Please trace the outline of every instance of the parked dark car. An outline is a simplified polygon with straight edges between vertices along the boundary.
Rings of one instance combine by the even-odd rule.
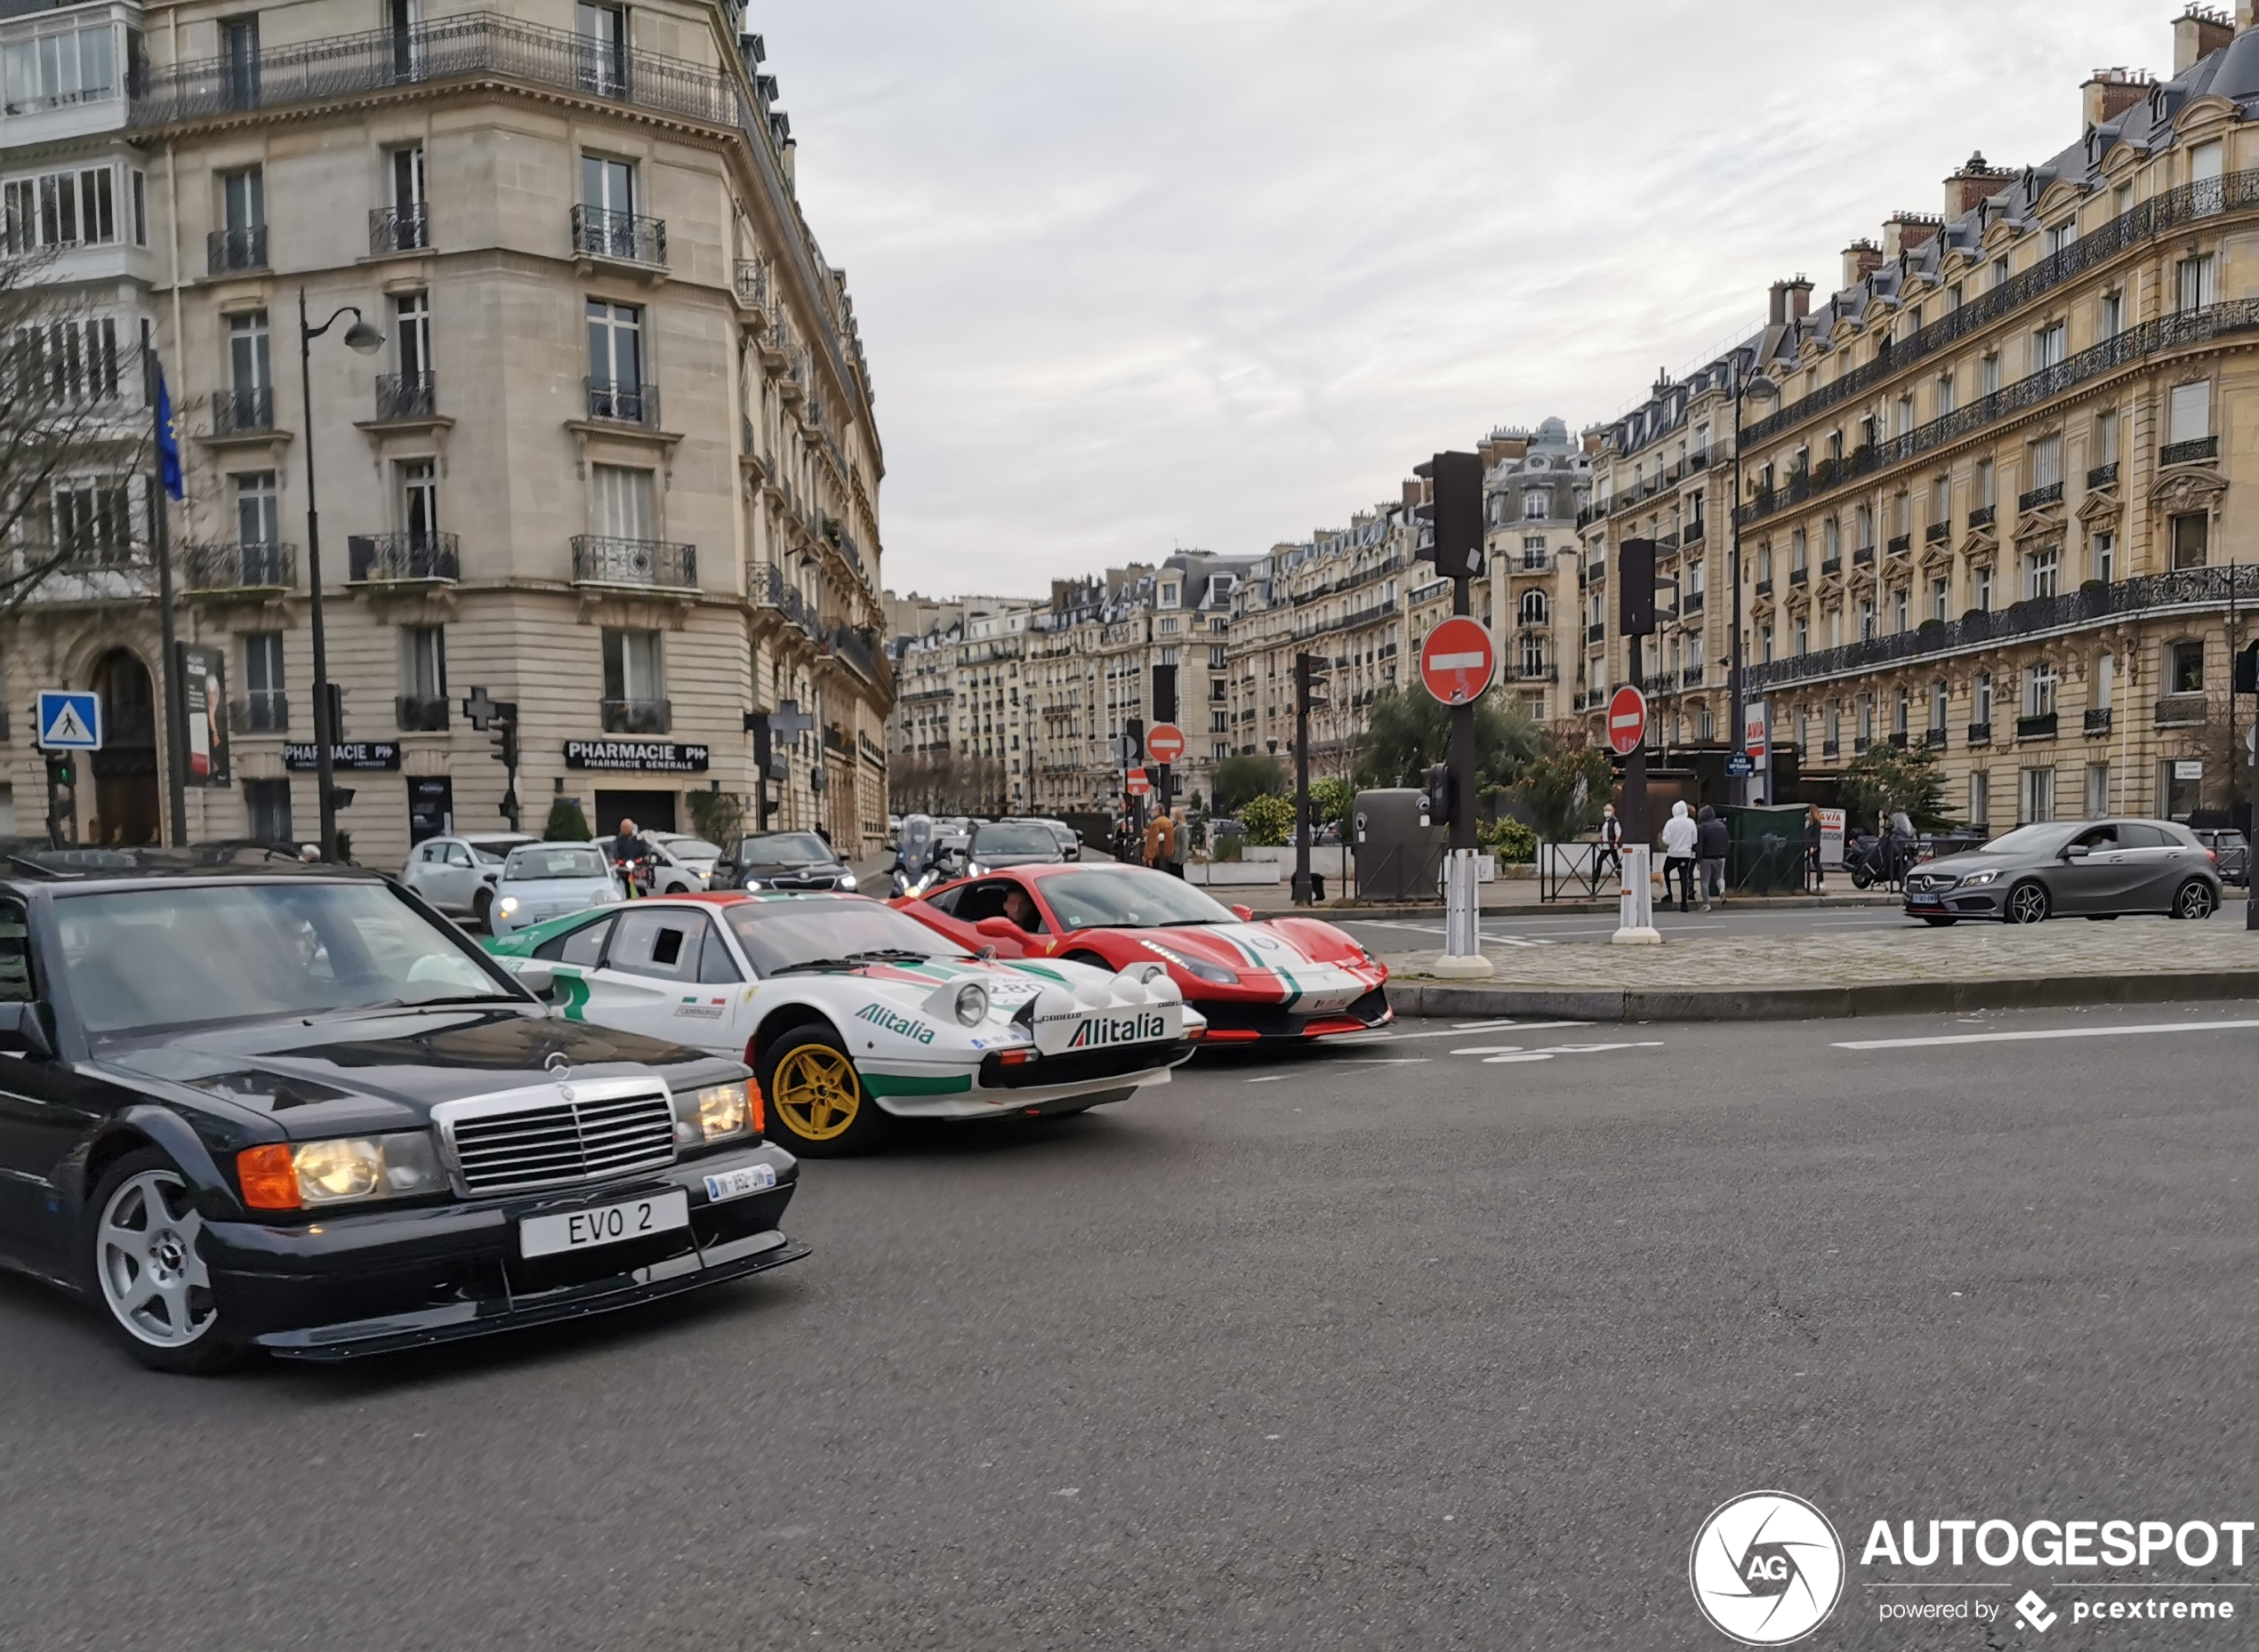
[[[821,836],[810,831],[774,831],[740,836],[715,862],[710,887],[716,890],[856,891],[857,878]]]
[[[2246,834],[2241,830],[2212,828],[2191,828],[2197,841],[2213,853],[2223,882],[2228,886],[2248,889],[2250,886],[2250,848]]]
[[[382,877],[341,869],[142,864],[59,872],[19,860],[0,880],[0,1261],[84,1296],[123,1347],[153,1368],[214,1371],[254,1351],[326,1360],[575,1318],[737,1278],[805,1255],[777,1229],[798,1178],[794,1159],[760,1138],[760,1101],[742,1063],[561,1019],[535,995],[547,982],[503,973],[455,926]]]
[[[971,836],[966,870],[969,875],[979,876],[1001,868],[1036,864],[1057,864],[1079,858],[1079,851],[1070,851],[1047,823],[1034,821],[985,822],[977,824]]]
[[[1904,882],[1905,911],[1933,925],[1949,925],[1966,918],[2032,924],[2057,915],[2107,918],[2126,914],[2159,913],[2190,920],[2209,918],[2221,903],[2221,879],[2209,850],[2198,842],[2188,828],[2168,821],[2110,820],[2023,825],[1970,852],[1942,857],[1910,870]]]

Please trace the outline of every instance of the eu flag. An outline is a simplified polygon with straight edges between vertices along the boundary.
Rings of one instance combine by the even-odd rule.
[[[174,500],[183,499],[184,493],[177,426],[160,360],[156,366],[157,388],[157,438],[162,481],[165,493]]]

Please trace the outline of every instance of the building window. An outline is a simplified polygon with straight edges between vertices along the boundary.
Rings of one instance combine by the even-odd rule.
[[[2110,532],[2096,532],[2090,538],[2090,578],[2107,583],[2114,578],[2115,533]]]
[[[245,402],[258,398],[271,390],[269,337],[267,314],[262,310],[230,316],[228,319],[231,387],[238,405],[238,418],[245,410]]]
[[[2054,597],[2059,590],[2061,550],[2059,545],[2052,542],[2030,553],[2025,559],[2025,596],[2027,599]]]
[[[222,225],[230,244],[230,267],[263,263],[263,234],[265,227],[262,168],[253,167],[220,173]],[[261,238],[255,254],[248,245],[253,237]]]
[[[2022,769],[2020,775],[2020,806],[2019,823],[2039,823],[2054,821],[2055,813],[2055,772],[2052,767]]]
[[[1952,374],[1949,372],[1939,376],[1935,382],[1935,405],[1937,416],[1941,418],[1956,411],[1956,382]]]
[[[106,20],[85,26],[48,29],[7,43],[4,51],[4,114],[14,116],[47,108],[107,100],[117,94],[116,26]],[[129,57],[138,44],[138,34],[128,31]]]
[[[1877,612],[1874,599],[1870,597],[1861,597],[1857,605],[1859,639],[1863,642],[1872,639],[1876,634]]]
[[[2122,292],[2114,291],[2103,294],[2100,301],[2098,324],[2099,337],[2104,341],[2116,338],[2124,329],[2124,299]]]
[[[25,254],[42,247],[114,244],[117,240],[114,168],[109,165],[45,173],[9,181],[0,192],[0,220],[4,220],[7,251]]]
[[[124,477],[62,479],[50,485],[53,547],[68,559],[92,565],[108,565],[129,553],[133,541],[133,511],[128,484]]]
[[[1892,732],[1894,736],[1902,738],[1909,734],[1910,690],[1901,686],[1896,689],[1893,697]]]
[[[1524,520],[1544,520],[1549,514],[1549,497],[1547,489],[1534,488],[1525,491],[1523,501],[1523,517]]]
[[[1905,587],[1894,588],[1892,593],[1893,630],[1894,633],[1902,633],[1909,628],[1910,590]]]
[[[1934,734],[1942,735],[1947,728],[1949,711],[1949,694],[1947,684],[1941,680],[1933,684],[1930,692],[1928,727]]]
[[[110,317],[20,326],[15,333],[6,370],[6,381],[31,399],[61,405],[112,400],[120,392],[116,320]]]
[[[244,786],[251,834],[257,840],[269,844],[290,844],[293,840],[290,787],[288,780],[248,780]]]
[[[2023,678],[2022,715],[2026,717],[2045,717],[2055,713],[2059,672],[2052,664],[2042,663],[2026,669]]]
[[[283,634],[277,631],[249,632],[243,635],[243,675],[245,686],[245,727],[247,732],[279,732],[287,729]]]
[[[2106,762],[2091,762],[2086,767],[2086,815],[2091,819],[2100,819],[2110,815],[2110,765]]]
[[[1810,635],[1808,615],[1800,610],[1791,619],[1791,638],[1794,654],[1800,656],[1809,653]]]
[[[2094,710],[2106,711],[2111,709],[2114,692],[2115,661],[2112,654],[2105,652],[2098,656],[2094,667],[2091,702]]]
[[[1989,774],[1982,770],[1971,772],[1968,783],[1968,817],[1972,824],[1981,830],[1990,830]]]
[[[2206,566],[2208,555],[2208,515],[2199,513],[2174,517],[2171,520],[2173,565],[2176,570]]]
[[[1993,600],[1993,570],[1990,564],[1973,569],[1972,579],[1973,606],[1979,612],[1990,612]]]
[[[2033,489],[2039,490],[2060,486],[2062,481],[2061,438],[2059,435],[2048,435],[2031,443],[2029,455]]]
[[[2058,322],[2036,331],[2033,335],[2032,369],[2036,373],[2058,365],[2064,360],[2067,352],[2067,331],[2065,323]]]
[[[2175,694],[2199,694],[2204,692],[2204,645],[2199,639],[2172,643],[2168,656],[2168,692]]]
[[[2175,385],[2171,391],[2168,419],[2168,444],[2175,445],[2200,440],[2211,435],[2211,387],[2208,381]]]
[[[1759,655],[1761,662],[1769,662],[1774,658],[1774,628],[1769,622],[1759,628]]]
[[[432,371],[430,347],[430,301],[429,293],[416,292],[397,295],[392,301],[394,357],[404,385],[419,386]]]
[[[233,476],[238,544],[244,547],[272,548],[279,543],[278,501],[276,472],[269,470]]]
[[[626,8],[615,5],[580,4],[575,6],[577,33],[581,45],[578,79],[585,89],[607,96],[623,96],[627,83],[628,31]]]
[[[1869,505],[1862,503],[1854,508],[1855,547],[1861,550],[1871,550],[1874,546],[1874,517],[1872,509]]]
[[[1942,623],[1949,617],[1949,580],[1943,576],[1932,577],[1929,588],[1930,600],[1928,619]]]
[[[407,626],[402,628],[402,693],[407,696],[444,702],[447,695],[444,628],[439,626]]]
[[[2190,180],[2191,184],[2216,183],[2222,177],[2223,167],[2223,146],[2220,140],[2215,140],[2191,146],[2189,152]],[[2216,210],[2216,201],[2211,204]]]
[[[396,469],[399,491],[400,529],[414,544],[430,546],[438,536],[437,485],[436,460],[426,458],[398,461]]]
[[[2098,413],[2095,421],[2095,450],[2097,465],[2104,465],[2116,462],[2119,457],[2119,417],[2117,410],[2111,409]]]
[[[604,698],[608,703],[654,703],[665,698],[660,631],[649,630],[607,629],[603,633]]]
[[[1521,599],[1519,613],[1520,624],[1529,627],[1542,627],[1549,621],[1549,605],[1546,595],[1541,589],[1532,589],[1525,592]]]
[[[645,422],[640,334],[642,314],[640,307],[591,299],[586,306],[589,353],[589,415],[637,423]]]
[[[2215,254],[2207,253],[2179,261],[2176,266],[2178,309],[2184,313],[2212,306],[2217,300],[2217,261]]]
[[[1982,358],[1980,365],[1980,387],[1982,394],[1989,397],[1999,391],[2001,376],[2000,359],[1997,353],[1989,353]]]
[[[1978,726],[1989,726],[1993,718],[1993,679],[1990,672],[1979,672],[1974,677],[1972,687],[1972,722]]]

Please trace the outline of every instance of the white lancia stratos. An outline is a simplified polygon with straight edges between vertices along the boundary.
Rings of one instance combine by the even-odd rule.
[[[1135,964],[1116,973],[1054,959],[1002,961],[976,955],[900,911],[860,895],[759,892],[645,899],[559,918],[486,942],[488,950],[573,1019],[745,1059],[757,1073],[768,1135],[802,1155],[828,1156],[864,1151],[880,1142],[893,1117],[961,1119],[1073,1113],[1127,1098],[1145,1086],[1164,1083],[1202,1039],[1207,1026],[1160,964]]]

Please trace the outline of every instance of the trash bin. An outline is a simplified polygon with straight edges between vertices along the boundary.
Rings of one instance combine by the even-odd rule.
[[[1419,805],[1425,794],[1417,788],[1360,790],[1354,800],[1354,860],[1359,900],[1434,902],[1437,897],[1448,829],[1419,824]]]

